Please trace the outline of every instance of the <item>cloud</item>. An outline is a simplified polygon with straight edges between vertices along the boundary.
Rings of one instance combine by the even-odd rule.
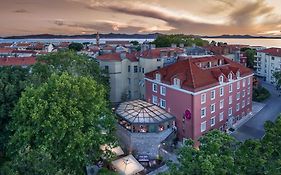
[[[16,13],[29,13],[27,10],[23,9],[18,9],[12,12]]]

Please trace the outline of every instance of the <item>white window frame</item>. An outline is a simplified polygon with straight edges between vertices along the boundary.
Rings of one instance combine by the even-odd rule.
[[[173,81],[174,86],[179,87],[180,87],[180,79],[176,78],[174,78]]]
[[[232,93],[233,91],[233,84],[229,84],[229,93]]]
[[[166,109],[166,100],[162,99],[160,99],[160,107],[164,109]],[[165,105],[161,104],[164,102]]]
[[[220,97],[224,95],[224,87],[220,87],[219,91],[220,89]]]
[[[156,105],[158,105],[158,97],[153,95],[152,98],[152,103]]]
[[[221,85],[224,81],[224,78],[222,74],[220,77],[219,75],[219,81]]]
[[[224,117],[224,112],[221,112],[219,115],[219,120],[220,122],[223,121]]]
[[[248,77],[248,85],[250,85],[250,77]]]
[[[233,98],[232,100],[232,95],[230,95],[228,101],[229,99],[229,105],[232,104]]]
[[[206,93],[202,93],[204,94],[201,94],[201,104],[207,103],[206,102]]]
[[[240,92],[237,92],[236,99],[236,100],[240,100]]]
[[[248,87],[247,94],[250,95],[251,89],[250,91],[250,87]]]
[[[247,100],[247,105],[251,104],[250,103],[250,97],[248,97]]]
[[[214,90],[212,90],[211,93],[211,100],[214,100],[216,95],[216,91]],[[213,93],[213,98],[212,96]]]
[[[245,106],[245,100],[243,100],[242,103],[242,110]]]
[[[206,107],[204,107],[200,109],[200,113],[201,117],[202,118],[206,117]],[[204,112],[203,116],[202,114],[202,109]]]
[[[232,73],[230,73],[228,74],[228,78],[231,82],[233,80],[233,76]]]
[[[210,121],[212,121],[210,123],[211,127],[215,125],[216,121],[215,122],[215,117],[216,116],[212,117]]]
[[[157,94],[158,86],[158,85],[154,83],[153,82],[152,88],[153,92],[156,92]]]
[[[228,116],[231,116],[233,113],[232,108],[231,106],[228,110]],[[231,112],[230,113],[230,111],[231,111]]]
[[[210,105],[210,109],[211,113],[214,113],[216,110],[215,103],[214,103]],[[212,111],[212,109],[213,109],[213,110]]]
[[[240,109],[240,103],[237,103],[236,106],[236,111],[237,113]]]
[[[245,97],[246,93],[245,88],[242,92],[242,97]]]
[[[220,109],[223,109],[224,105],[224,99],[223,99],[221,101],[220,99],[220,104],[219,107],[220,105]]]
[[[161,76],[158,72],[155,77],[156,81],[160,81],[159,82],[161,81]]]
[[[206,131],[207,126],[206,125],[206,121],[205,121],[201,123],[200,129],[201,133],[205,131]]]
[[[240,81],[237,81],[237,89],[240,89]]]
[[[160,86],[160,94],[164,96],[166,96],[166,87],[164,86]]]
[[[244,78],[242,81],[242,87],[245,87],[246,83],[246,79]]]

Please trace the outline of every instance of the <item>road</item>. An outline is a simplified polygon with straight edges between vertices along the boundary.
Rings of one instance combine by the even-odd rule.
[[[265,133],[264,128],[264,123],[269,120],[271,121],[275,121],[280,113],[281,113],[281,97],[278,96],[278,92],[276,91],[274,86],[261,82],[264,87],[270,91],[271,95],[272,96],[263,103],[266,103],[265,107],[253,117],[231,134],[233,136],[238,140],[240,141],[244,141],[248,139],[259,139],[263,137]]]

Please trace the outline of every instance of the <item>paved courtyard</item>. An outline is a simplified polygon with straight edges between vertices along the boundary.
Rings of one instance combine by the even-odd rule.
[[[264,123],[269,120],[271,121],[275,121],[278,116],[281,112],[281,96],[280,98],[277,91],[276,91],[274,86],[262,82],[262,85],[270,91],[271,95],[271,97],[264,102],[265,106],[256,114],[253,114],[254,116],[237,129],[230,135],[234,136],[237,140],[242,141],[244,141],[248,139],[259,139],[263,137],[265,133],[264,128]],[[257,103],[253,104],[253,113],[255,113],[254,111]]]

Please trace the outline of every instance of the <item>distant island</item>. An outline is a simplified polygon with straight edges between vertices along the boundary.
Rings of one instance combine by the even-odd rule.
[[[28,35],[16,36],[0,37],[0,39],[89,39],[96,38],[96,34],[92,34],[74,35],[62,35],[44,34],[38,34],[34,35]],[[161,33],[141,34],[125,34],[113,33],[109,33],[107,34],[99,34],[101,39],[102,38],[112,39],[116,38],[121,39],[133,39],[131,38],[140,39],[155,39],[160,35],[166,35]],[[226,34],[222,35],[214,36],[192,35],[189,35],[193,37],[206,38],[224,38],[243,39],[281,39],[281,37],[275,36],[277,37],[263,36],[241,35],[233,35]]]

